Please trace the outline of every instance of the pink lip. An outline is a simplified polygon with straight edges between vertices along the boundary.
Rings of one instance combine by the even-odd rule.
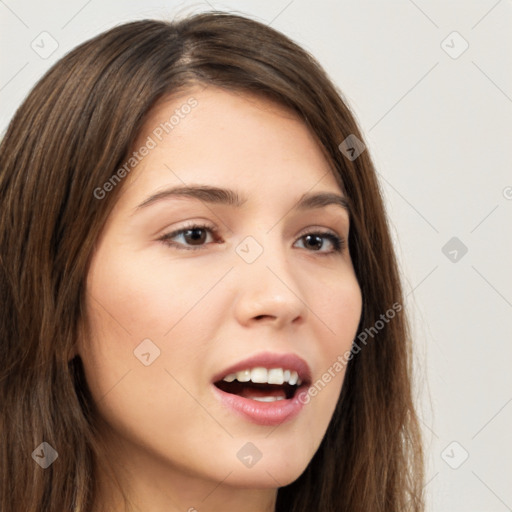
[[[306,402],[302,399],[302,395],[306,393],[311,381],[311,372],[307,363],[299,357],[293,354],[274,354],[266,352],[249,358],[239,362],[227,368],[212,379],[212,385],[215,395],[223,405],[233,410],[252,422],[261,425],[274,426],[290,420],[299,414]],[[273,402],[261,402],[222,391],[213,384],[231,373],[254,367],[277,368],[296,370],[304,384],[297,390],[293,398],[280,400]]]
[[[226,375],[240,371],[257,367],[272,368],[282,368],[296,371],[303,382],[311,382],[311,371],[308,364],[303,359],[296,355],[291,353],[285,354],[277,354],[269,352],[264,352],[251,357],[234,364],[216,375],[212,380],[213,383],[223,379]]]

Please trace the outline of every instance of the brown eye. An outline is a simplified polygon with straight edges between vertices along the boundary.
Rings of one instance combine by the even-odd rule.
[[[207,235],[206,230],[199,228],[194,228],[192,229],[188,229],[183,232],[183,236],[185,240],[192,245],[200,245],[206,241]]]
[[[193,250],[202,249],[209,242],[214,241],[214,237],[218,236],[214,226],[204,225],[191,225],[164,235],[160,239],[160,241],[164,242],[166,245],[180,249],[189,250]]]
[[[326,254],[341,253],[343,250],[346,242],[336,234],[328,232],[317,232],[315,233],[308,233],[302,236],[299,240],[303,240],[305,248],[313,252],[318,252],[322,254]],[[332,245],[332,249],[327,251],[323,250],[325,244],[325,240],[328,240],[328,244]]]

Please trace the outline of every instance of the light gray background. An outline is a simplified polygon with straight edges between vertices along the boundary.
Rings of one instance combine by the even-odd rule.
[[[512,159],[510,150],[512,130],[512,4],[505,0],[460,1],[456,2],[413,0],[309,1],[305,0],[206,2],[83,0],[32,2],[0,1],[1,72],[0,77],[0,132],[4,131],[15,110],[40,76],[69,49],[98,33],[122,22],[149,17],[172,19],[174,14],[212,9],[233,10],[250,15],[289,35],[316,56],[343,92],[357,117],[380,175],[405,282],[408,307],[413,319],[417,368],[417,394],[428,456],[427,480],[428,510],[443,512],[498,511],[512,510],[512,443],[510,432],[512,417],[511,335],[512,331],[512,229]],[[43,59],[30,45],[48,52],[53,42],[41,32],[47,31],[59,46],[53,54]],[[457,237],[456,245],[441,250],[452,237]],[[460,241],[469,251],[462,256]],[[456,56],[468,44],[466,52]]]

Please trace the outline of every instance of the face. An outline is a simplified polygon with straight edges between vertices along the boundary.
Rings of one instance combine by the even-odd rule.
[[[91,331],[78,345],[90,389],[110,436],[110,442],[120,448],[115,462],[135,473],[154,474],[156,470],[190,481],[219,482],[234,488],[275,488],[293,482],[304,470],[320,444],[333,413],[343,383],[344,369],[336,368],[336,359],[351,347],[361,314],[361,295],[348,250],[349,216],[343,205],[343,195],[317,143],[303,123],[285,108],[256,97],[209,88],[194,88],[155,107],[135,145],[138,164],[124,180],[122,192],[97,243],[87,279],[87,310]],[[316,393],[307,393],[320,378]],[[331,379],[321,377],[330,370]]]

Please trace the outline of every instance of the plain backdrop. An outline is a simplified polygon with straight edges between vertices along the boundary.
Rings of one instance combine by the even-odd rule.
[[[112,0],[26,1],[0,0],[0,133],[4,132],[15,111],[33,85],[52,64],[72,48],[96,34],[122,22],[149,17],[171,19],[175,14],[215,9],[239,12],[264,22],[292,37],[319,60],[342,92],[357,117],[378,170],[405,283],[407,306],[412,318],[416,361],[416,392],[427,452],[427,482],[428,510],[438,512],[500,512],[512,509],[512,371],[512,269],[512,157],[510,149],[512,141],[512,3],[506,0],[458,1],[395,0],[321,1],[302,0],[207,2]]]

